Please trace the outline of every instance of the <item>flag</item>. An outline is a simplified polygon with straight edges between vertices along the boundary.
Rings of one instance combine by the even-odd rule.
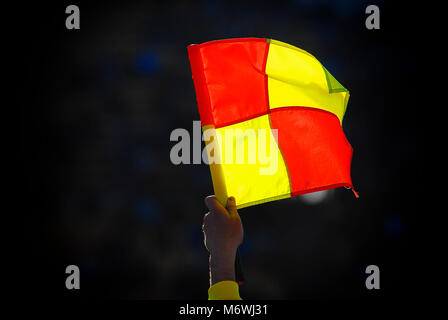
[[[228,196],[234,196],[238,208],[290,197],[306,193],[340,187],[353,188],[350,170],[353,149],[347,140],[342,129],[342,122],[350,94],[313,55],[299,48],[276,40],[256,38],[239,38],[213,41],[187,46],[206,148],[212,177],[215,194],[220,202],[225,204]],[[239,161],[225,161],[238,159],[239,153],[244,152]],[[226,132],[233,132],[229,140]],[[250,141],[255,142],[255,146],[250,145]],[[267,163],[266,158],[273,161]]]

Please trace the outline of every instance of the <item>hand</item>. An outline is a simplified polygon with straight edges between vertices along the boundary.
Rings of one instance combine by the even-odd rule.
[[[232,197],[228,198],[226,208],[219,203],[215,196],[209,196],[205,198],[205,203],[210,212],[205,215],[203,221],[204,243],[210,254],[210,276],[212,285],[218,282],[226,280],[235,281],[234,267],[236,251],[238,247],[243,241],[243,227],[238,213],[236,207],[235,199]]]

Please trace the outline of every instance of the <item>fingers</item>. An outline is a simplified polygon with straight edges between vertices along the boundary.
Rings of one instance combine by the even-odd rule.
[[[217,197],[213,195],[205,198],[205,203],[210,212],[214,213],[218,212],[219,213],[227,213],[227,211],[216,198]]]
[[[205,198],[205,203],[208,208],[210,212],[214,212],[225,213],[231,215],[238,215],[235,198],[230,196],[227,200],[226,208],[224,208],[214,195]]]
[[[227,203],[226,207],[228,211],[231,216],[234,215],[238,215],[236,204],[235,198],[233,197],[229,197],[227,201]]]

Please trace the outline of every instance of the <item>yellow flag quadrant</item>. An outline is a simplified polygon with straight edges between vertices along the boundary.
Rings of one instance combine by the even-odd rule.
[[[268,76],[268,85],[269,103],[271,109],[291,106],[308,107],[316,108],[331,112],[337,116],[342,124],[348,98],[348,92],[321,64],[314,56],[303,50],[276,40],[271,40],[268,55],[266,67],[266,73]]]

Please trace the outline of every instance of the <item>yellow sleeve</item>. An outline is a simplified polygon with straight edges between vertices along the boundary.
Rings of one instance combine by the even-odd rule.
[[[208,300],[242,300],[240,296],[239,295],[239,287],[237,283],[233,281],[221,281],[211,286],[208,291]]]

